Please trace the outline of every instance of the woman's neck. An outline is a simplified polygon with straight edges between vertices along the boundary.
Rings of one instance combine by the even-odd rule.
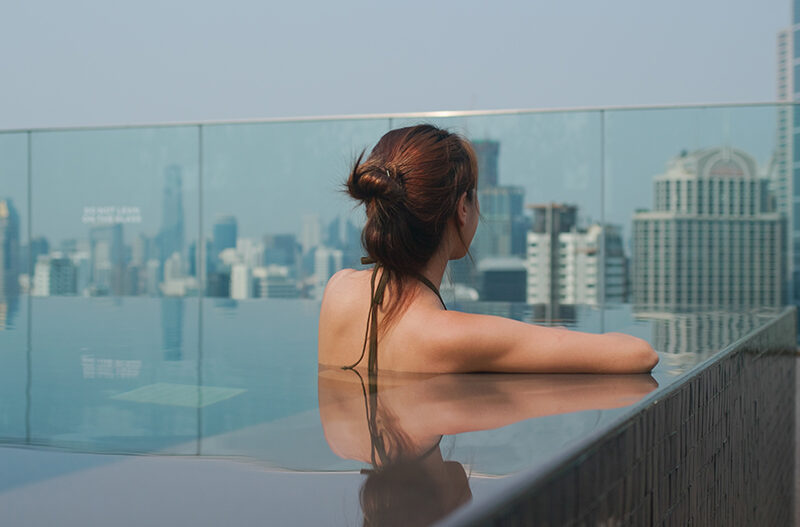
[[[422,269],[420,273],[429,280],[439,289],[441,288],[441,284],[446,267],[449,260],[449,252],[443,243],[437,251]]]

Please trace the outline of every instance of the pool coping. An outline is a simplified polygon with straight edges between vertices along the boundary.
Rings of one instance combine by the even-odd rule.
[[[510,506],[524,496],[534,494],[546,485],[561,472],[587,458],[606,441],[631,425],[632,417],[653,408],[710,367],[745,347],[750,340],[790,317],[794,319],[793,327],[797,328],[798,307],[791,304],[760,326],[753,329],[741,337],[673,379],[671,383],[663,388],[654,390],[629,410],[618,415],[606,425],[584,436],[555,455],[549,460],[514,476],[515,481],[509,485],[501,497],[470,504],[455,511],[434,525],[441,526],[458,526],[476,524],[495,515],[496,511]]]

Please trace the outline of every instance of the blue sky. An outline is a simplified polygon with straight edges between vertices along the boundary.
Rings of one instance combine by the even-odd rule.
[[[715,102],[772,101],[775,97],[775,43],[777,30],[790,24],[790,6],[787,0],[560,1],[492,2],[466,1],[340,2],[175,1],[103,2],[97,0],[62,2],[4,2],[0,9],[0,61],[3,81],[0,102],[0,129],[39,127],[441,110],[570,107]]]

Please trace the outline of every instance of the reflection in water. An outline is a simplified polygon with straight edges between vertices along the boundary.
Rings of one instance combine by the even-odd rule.
[[[473,302],[462,302],[457,305],[459,310],[471,313],[499,316],[520,321],[544,325],[551,325],[555,324],[570,327],[574,326],[578,319],[577,312],[578,306],[571,304],[528,304],[520,302],[495,302],[475,301]]]
[[[4,295],[0,294],[0,331],[8,329],[14,329],[15,325],[14,320],[19,309],[20,305],[20,295]]]
[[[779,313],[780,309],[761,308],[740,312],[714,311],[697,312],[661,311],[633,311],[637,319],[652,321],[652,337],[649,341],[660,355],[670,374],[675,375],[683,373],[749,333]]]
[[[465,468],[458,461],[445,461],[439,446],[442,436],[497,428],[530,418],[587,410],[616,408],[633,404],[658,386],[650,375],[459,374],[408,374],[380,371],[380,387],[377,377],[351,370],[322,368],[318,377],[320,415],[326,439],[332,451],[342,458],[368,463],[372,467],[361,471],[366,477],[360,491],[360,501],[365,525],[429,525],[469,501],[472,496]]]
[[[183,357],[182,349],[183,343],[182,333],[183,325],[184,301],[183,297],[165,297],[160,301],[161,313],[161,320],[163,340],[162,346],[164,351],[164,359],[167,361],[180,361]]]

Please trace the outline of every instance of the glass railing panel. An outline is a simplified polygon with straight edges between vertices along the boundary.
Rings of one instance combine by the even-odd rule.
[[[290,416],[316,407],[315,390],[296,389],[298,385],[313,387],[316,381],[316,339],[320,297],[329,277],[343,267],[362,268],[360,236],[363,225],[363,211],[342,191],[353,162],[362,149],[370,149],[387,129],[387,119],[357,119],[243,124],[203,125],[203,228],[207,258],[202,333],[203,351],[203,384],[226,390],[236,396],[202,407],[203,438]],[[263,368],[269,364],[283,372],[266,383]],[[207,443],[203,449],[220,453],[220,443]],[[231,353],[231,349],[247,349],[257,347],[258,353]]]
[[[33,238],[42,247],[34,260],[34,286],[31,292],[36,296],[74,295],[83,296],[191,296],[196,294],[197,288],[191,256],[191,243],[197,239],[198,211],[198,132],[195,126],[40,132],[33,135],[32,199],[34,204]],[[36,274],[39,262],[40,277],[52,273],[57,280],[41,279],[37,289]]]
[[[387,128],[387,121],[380,119],[341,120],[219,125],[203,126],[204,188],[203,220],[207,259],[206,296],[236,298],[319,298],[330,275],[340,267],[358,267],[361,254],[359,237],[364,215],[342,191],[353,161],[362,149],[371,147]]]
[[[27,361],[28,341],[28,299],[26,293],[29,279],[27,250],[28,244],[28,135],[24,133],[1,133],[0,138],[0,220],[0,438],[24,439],[26,435],[25,392],[28,368]]]
[[[31,372],[28,390],[29,439],[31,443],[120,451],[162,450],[176,444],[175,437],[195,438],[198,424],[197,405],[186,400],[197,400],[199,313],[196,278],[192,276],[189,246],[197,238],[199,218],[198,128],[190,126],[37,132],[32,135],[32,167],[33,239],[40,249],[35,261],[32,294],[30,360]]]

